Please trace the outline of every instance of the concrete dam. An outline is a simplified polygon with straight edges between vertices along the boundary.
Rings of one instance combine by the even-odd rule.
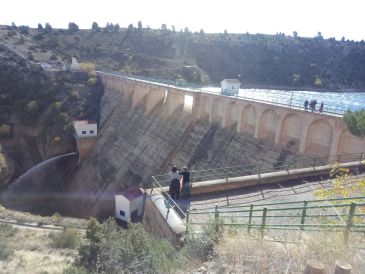
[[[130,186],[147,186],[151,175],[168,172],[172,164],[179,166],[191,165],[193,169],[203,169],[226,166],[234,166],[254,164],[259,161],[271,164],[284,154],[287,160],[306,157],[352,153],[364,150],[365,141],[351,135],[340,117],[290,108],[207,93],[133,79],[110,73],[97,72],[105,87],[105,92],[101,104],[101,120],[98,140],[83,160],[69,186],[69,191],[73,194],[70,201],[65,201],[76,214],[85,216],[96,215],[112,215],[114,205],[113,194]]]

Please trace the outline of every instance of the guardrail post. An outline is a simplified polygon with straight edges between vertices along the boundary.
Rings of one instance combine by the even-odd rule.
[[[362,161],[363,155],[363,153],[360,153],[360,161]]]
[[[341,154],[337,155],[337,162],[340,163],[341,155],[339,155]]]
[[[258,172],[259,180],[261,178],[260,174],[261,176],[261,164],[259,164],[258,167]]]
[[[187,209],[186,214],[186,234],[188,234],[189,230],[188,232],[189,220],[189,209]]]
[[[253,204],[250,204],[249,221],[248,219],[248,233],[250,233],[252,219],[253,209]]]
[[[312,166],[315,167],[316,163],[316,158],[311,158],[313,159]]]
[[[215,205],[215,214],[214,218],[215,228],[216,232],[218,232],[218,224],[219,214],[219,210],[218,205]]]
[[[263,212],[262,218],[261,229],[261,237],[263,237],[264,230],[266,223],[267,207],[264,207]]]
[[[305,199],[304,203],[301,217],[301,224],[300,229],[303,230],[304,230],[304,226],[303,226],[305,222],[306,213],[307,207],[308,202]]]
[[[344,236],[346,245],[348,243],[350,231],[351,231],[352,221],[353,216],[356,208],[356,203],[354,202],[352,202],[350,206],[348,218],[346,226]]]

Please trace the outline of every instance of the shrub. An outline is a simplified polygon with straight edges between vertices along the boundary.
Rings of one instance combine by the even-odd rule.
[[[356,136],[361,137],[365,137],[365,110],[361,110],[353,112],[349,110],[344,114],[343,118],[346,125],[351,133]]]
[[[76,264],[80,267],[84,267],[89,272],[97,271],[99,273],[170,273],[178,265],[177,252],[167,240],[156,240],[151,238],[144,230],[141,224],[129,224],[127,229],[122,229],[117,226],[114,220],[110,219],[103,224],[99,224],[95,219],[91,219],[88,224],[86,235],[86,241],[80,246],[79,253],[79,260]]]
[[[60,136],[56,136],[52,138],[52,142],[55,144],[59,144],[61,142],[62,138]]]
[[[87,82],[87,83],[89,86],[93,86],[96,85],[97,79],[93,77],[91,78],[89,78]]]
[[[62,216],[57,212],[53,214],[51,218],[53,222],[57,223],[58,224],[62,222]],[[57,136],[53,138],[59,137]]]
[[[80,242],[80,235],[78,231],[75,229],[67,228],[60,232],[57,233],[53,232],[48,235],[51,239],[51,245],[56,248],[70,248],[72,249],[77,248]]]
[[[62,102],[57,101],[57,102],[54,103],[54,107],[58,110],[60,110],[62,106]]]
[[[2,138],[10,136],[11,132],[11,130],[10,126],[6,124],[2,124],[1,126],[0,124],[0,138]]]

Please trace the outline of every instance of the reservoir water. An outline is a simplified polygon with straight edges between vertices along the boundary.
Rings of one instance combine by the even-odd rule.
[[[298,91],[276,90],[266,89],[239,89],[239,97],[241,97],[278,104],[279,104],[302,108],[305,100],[309,100],[316,99],[317,103],[317,109],[321,102],[324,102],[324,111],[339,113],[349,110],[356,110],[365,109],[365,92],[338,92]],[[201,89],[211,92],[218,93],[220,92],[220,88],[214,87],[205,87]]]

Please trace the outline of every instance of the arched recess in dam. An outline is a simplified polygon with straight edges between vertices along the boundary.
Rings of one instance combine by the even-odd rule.
[[[363,146],[363,141],[359,138],[353,135],[352,135],[346,128],[341,135],[338,145],[338,150],[337,154],[345,154],[358,153],[363,151],[359,151],[359,147]],[[341,159],[344,160],[346,159]]]
[[[222,99],[218,98],[220,99],[216,99],[213,101],[212,122],[218,123],[221,127],[222,125],[223,119],[224,117],[225,105]]]
[[[203,120],[209,120],[210,112],[210,100],[208,96],[202,96],[200,102],[200,119]]]
[[[297,114],[293,113],[287,115],[283,120],[281,133],[280,140],[280,145],[284,146],[288,146],[289,145],[293,148],[299,149],[300,140],[302,135],[303,128],[303,124],[302,120]]]
[[[256,116],[256,112],[255,108],[251,105],[248,105],[244,107],[244,108],[241,115],[241,132],[250,133],[248,134],[254,135],[255,133]]]
[[[266,109],[261,116],[259,126],[259,130],[258,137],[264,139],[270,143],[273,143],[275,139],[275,133],[277,129],[277,125],[278,117],[276,113],[276,112],[271,109]]]
[[[228,103],[225,117],[225,127],[227,127],[235,131],[237,131],[238,124],[240,112],[240,107],[236,102],[232,102],[232,101]]]
[[[331,143],[333,136],[333,131],[331,125],[327,122],[323,120],[314,120],[310,125],[308,129],[305,153],[310,155],[317,156],[325,156],[330,154],[330,149]]]

